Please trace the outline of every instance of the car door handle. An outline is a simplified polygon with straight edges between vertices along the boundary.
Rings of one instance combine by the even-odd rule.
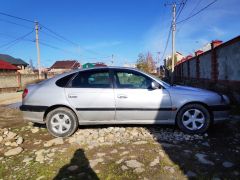
[[[77,98],[77,95],[68,95],[68,98]]]
[[[125,95],[121,95],[123,94],[116,96],[121,99],[124,99],[129,98]]]

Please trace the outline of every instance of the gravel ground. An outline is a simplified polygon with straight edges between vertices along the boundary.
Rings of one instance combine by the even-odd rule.
[[[240,179],[240,118],[236,117],[230,121],[215,125],[206,133],[202,135],[187,135],[172,126],[83,126],[71,137],[67,138],[55,138],[49,135],[45,126],[40,126],[35,124],[24,122],[21,118],[21,113],[17,109],[0,108],[0,114],[8,114],[0,117],[0,122],[9,122],[17,120],[17,124],[13,124],[7,128],[0,127],[0,179],[107,179],[143,179],[147,180],[162,179]]]

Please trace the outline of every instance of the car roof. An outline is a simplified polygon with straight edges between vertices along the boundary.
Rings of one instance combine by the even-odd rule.
[[[74,73],[86,71],[97,70],[106,69],[121,70],[132,70],[136,72],[140,72],[140,73],[144,74],[149,77],[156,80],[158,82],[163,86],[166,88],[166,86],[163,82],[158,79],[157,79],[154,77],[136,68],[127,67],[115,66],[109,66],[105,67],[97,67],[82,69],[77,69],[61,74],[54,77],[51,79],[55,81],[63,77]]]

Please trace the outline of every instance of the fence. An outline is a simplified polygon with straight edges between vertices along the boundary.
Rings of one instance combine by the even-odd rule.
[[[196,52],[194,57],[188,58],[180,62],[176,65],[174,74],[177,82],[179,83],[201,87],[209,89],[212,89],[226,93],[230,95],[233,101],[237,101],[240,102],[240,41],[240,36],[239,36],[229,41],[215,47],[214,43],[211,44],[211,50],[199,54]]]
[[[14,73],[9,74],[5,73],[6,74],[0,74],[0,93],[5,92],[13,92],[18,90],[22,90],[27,84],[34,83],[40,81],[38,77],[38,74],[12,74]],[[52,75],[47,75],[47,78],[54,76]],[[42,79],[46,78],[44,77],[40,78]]]

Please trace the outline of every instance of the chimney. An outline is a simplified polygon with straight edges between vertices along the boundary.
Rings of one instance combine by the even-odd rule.
[[[211,43],[211,45],[212,49],[222,44],[223,41],[219,40],[213,40]]]

